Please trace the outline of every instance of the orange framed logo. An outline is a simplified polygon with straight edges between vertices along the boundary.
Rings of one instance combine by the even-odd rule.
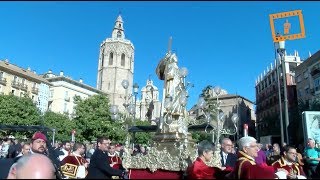
[[[269,16],[270,20],[270,24],[272,35],[273,41],[276,42],[288,40],[291,40],[305,38],[305,30],[303,18],[301,10],[294,10],[296,11],[291,11],[279,13],[271,14]],[[298,16],[299,20],[300,29],[300,33],[290,34],[291,23],[288,22],[288,18],[284,24],[284,30],[282,36],[280,33],[280,35],[275,32],[275,24],[274,20],[277,19],[285,18],[289,17],[293,17],[294,16]]]

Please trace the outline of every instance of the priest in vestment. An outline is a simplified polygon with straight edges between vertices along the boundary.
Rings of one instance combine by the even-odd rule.
[[[61,169],[63,171],[64,175],[68,177],[70,179],[83,179],[85,178],[87,174],[88,162],[83,156],[85,152],[85,148],[84,144],[76,142],[73,147],[73,152],[69,155],[63,159]]]
[[[283,154],[281,158],[272,164],[272,165],[277,173],[279,173],[281,174],[277,176],[281,176],[282,173],[282,178],[288,179],[286,178],[293,179],[306,179],[306,177],[302,167],[296,162],[297,152],[295,148],[291,146],[287,145],[283,148]],[[283,172],[278,172],[279,170],[283,170],[281,171]],[[284,168],[285,171],[283,171]]]
[[[238,153],[238,158],[236,164],[236,166],[233,172],[231,172],[232,176],[230,175],[229,177],[237,179],[273,179],[278,178],[272,166],[269,166],[265,164],[258,165],[255,163],[255,159],[258,155],[258,151],[259,149],[255,138],[248,136],[244,137],[243,137],[238,141],[240,151]]]

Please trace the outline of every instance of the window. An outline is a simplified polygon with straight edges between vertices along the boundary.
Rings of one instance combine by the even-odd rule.
[[[113,53],[111,52],[109,56],[109,65],[112,65],[113,63]]]
[[[304,73],[304,78],[307,79],[309,74],[307,73],[309,72],[305,71],[304,71],[303,75]]]
[[[320,89],[320,77],[319,77],[315,79],[314,80],[314,89],[315,91],[319,91]]]
[[[65,98],[69,97],[68,96],[68,91],[65,91]]]
[[[15,90],[13,90],[10,92],[14,95],[15,94]]]
[[[20,97],[23,97],[23,92],[20,92]]]
[[[101,67],[104,67],[104,53],[102,51],[101,60]]]
[[[125,54],[122,54],[121,57],[121,66],[125,66]]]
[[[17,76],[14,76],[14,82],[16,83],[18,79]]]
[[[1,81],[4,76],[4,72],[0,72],[0,79]]]
[[[49,97],[49,98],[53,98],[54,91],[52,90],[50,90]]]
[[[309,86],[305,87],[305,93],[308,94],[309,94]]]
[[[64,103],[64,107],[63,112],[67,112],[67,103]]]
[[[110,81],[108,84],[108,90],[110,90]]]
[[[24,85],[26,80],[23,78],[21,83]]]
[[[32,95],[32,100],[34,100],[34,95]]]
[[[102,71],[100,72],[99,81],[99,88],[101,91],[102,87]]]
[[[119,30],[117,33],[117,38],[121,38],[121,32]]]

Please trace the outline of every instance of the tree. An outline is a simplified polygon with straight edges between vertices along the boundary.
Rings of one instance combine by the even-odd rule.
[[[135,134],[135,143],[140,144],[146,144],[150,145],[152,140],[152,138],[154,135],[154,133],[152,132],[138,132],[136,133]],[[144,121],[138,120],[137,122],[136,120],[136,125],[139,126],[148,126],[152,124],[148,121]]]
[[[0,95],[0,124],[11,125],[39,125],[39,122],[40,112],[36,106],[30,98],[26,97],[19,97],[12,95]],[[28,138],[32,136],[32,132],[20,132],[18,133],[14,133],[16,137],[17,136],[20,137],[24,135]]]
[[[204,140],[207,140],[211,142],[212,140],[212,135],[211,133],[209,134],[202,131],[201,132],[197,131],[195,132],[190,133],[192,134],[192,138],[196,143],[200,142]]]
[[[75,110],[74,120],[77,128],[77,137],[82,141],[88,140],[89,141],[94,141],[98,137],[104,135],[110,137],[114,141],[123,141],[125,138],[125,132],[121,128],[121,124],[113,121],[112,122],[109,110],[109,99],[104,95],[100,94],[98,95],[94,95],[84,100],[77,96],[74,99],[76,105]]]
[[[52,112],[46,112],[44,116],[42,117],[44,122],[44,124],[46,127],[53,128],[56,130],[55,133],[55,139],[56,141],[60,141],[71,140],[71,131],[74,129],[76,129],[75,121],[74,120],[70,120],[69,117],[63,114],[56,113]],[[48,133],[49,138],[52,139],[52,134],[50,133],[51,134]],[[76,135],[76,141],[77,139],[77,133]]]

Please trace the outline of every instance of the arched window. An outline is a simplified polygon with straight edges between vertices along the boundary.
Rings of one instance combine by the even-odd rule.
[[[125,54],[122,54],[121,57],[121,66],[125,66]]]
[[[101,58],[101,67],[105,66],[104,65],[104,53],[102,53]]]
[[[109,58],[109,65],[112,65],[113,63],[113,53],[111,51]]]
[[[121,38],[121,32],[119,30],[117,33],[117,38]]]

